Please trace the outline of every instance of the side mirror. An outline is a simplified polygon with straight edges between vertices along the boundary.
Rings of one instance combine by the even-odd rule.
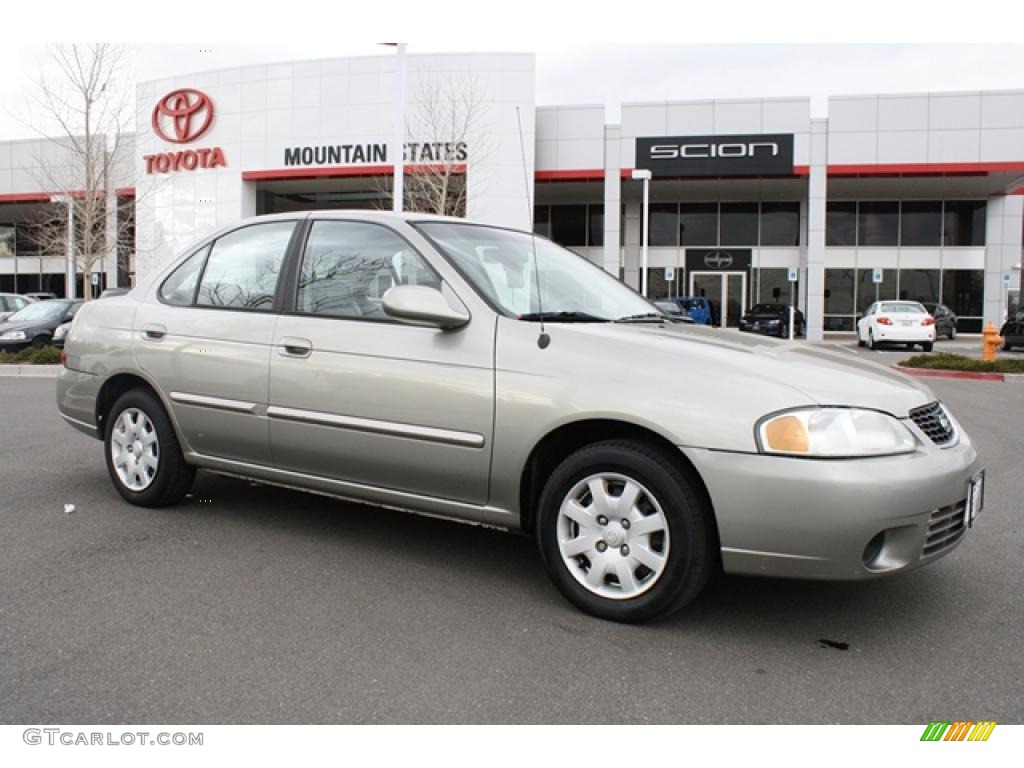
[[[445,330],[452,330],[463,326],[471,320],[469,314],[463,310],[453,309],[439,290],[427,286],[409,285],[395,285],[383,295],[383,309],[390,316],[400,321],[417,325],[433,326]]]

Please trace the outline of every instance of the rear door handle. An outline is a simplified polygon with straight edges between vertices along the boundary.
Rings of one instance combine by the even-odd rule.
[[[294,337],[286,337],[281,340],[279,352],[282,356],[297,357],[305,358],[310,356],[312,349],[312,343],[309,339]]]
[[[143,324],[142,329],[145,338],[151,340],[160,340],[165,337],[167,330],[165,326],[158,324]]]

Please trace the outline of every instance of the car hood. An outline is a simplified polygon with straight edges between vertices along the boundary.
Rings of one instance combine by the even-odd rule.
[[[743,320],[750,321],[781,320],[786,316],[782,313],[768,312],[760,312],[758,313],[747,314],[743,316]]]
[[[616,343],[645,348],[653,365],[666,365],[678,360],[681,376],[706,376],[712,373],[750,379],[751,392],[756,391],[759,382],[775,384],[800,393],[809,400],[820,405],[854,406],[883,411],[902,418],[912,409],[936,399],[931,390],[917,381],[886,366],[865,360],[851,351],[800,342],[779,341],[733,330],[719,330],[700,326],[678,325],[596,323],[565,326],[571,332],[604,338],[603,345]]]

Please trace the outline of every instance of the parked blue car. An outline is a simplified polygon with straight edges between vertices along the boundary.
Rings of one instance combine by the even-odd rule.
[[[715,320],[715,315],[711,301],[705,297],[689,296],[691,297],[672,297],[666,300],[672,302],[678,305],[684,313],[688,315],[696,324],[713,325]]]

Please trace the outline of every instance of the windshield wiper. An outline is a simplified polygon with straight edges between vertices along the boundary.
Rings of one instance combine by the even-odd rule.
[[[558,312],[547,311],[543,312],[538,312],[522,314],[517,316],[518,320],[529,321],[566,322],[609,322],[606,318],[597,317],[586,313],[575,311],[562,311]]]
[[[670,316],[658,313],[644,313],[635,315],[625,316],[617,319],[613,322],[620,323],[647,322],[656,322],[660,323],[672,319]]]

